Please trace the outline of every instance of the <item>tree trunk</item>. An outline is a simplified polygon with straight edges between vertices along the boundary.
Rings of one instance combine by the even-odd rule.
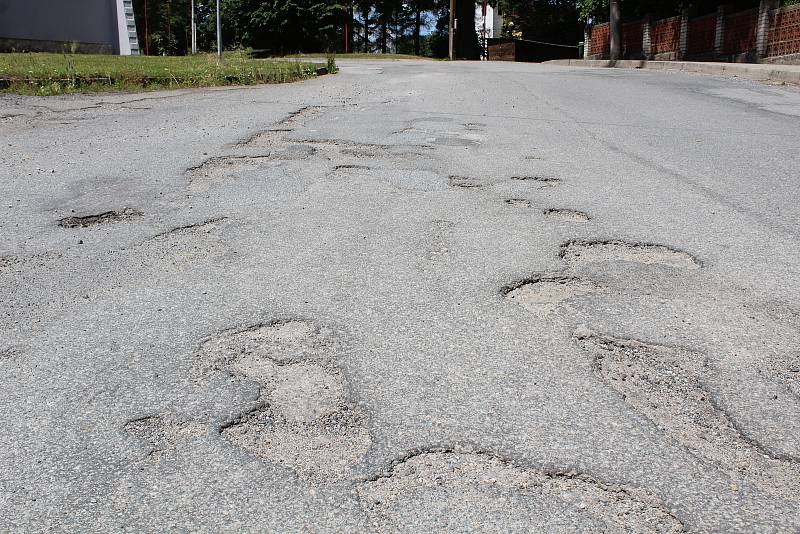
[[[610,60],[615,61],[621,59],[621,21],[619,0],[610,0],[610,17],[609,21],[610,37]]]
[[[388,31],[388,19],[384,19],[382,26],[381,51],[383,54],[387,54]]]
[[[419,7],[419,1],[416,6],[415,15],[414,38],[414,54],[418,56],[420,55],[420,42],[421,20],[421,13]]]
[[[362,10],[362,14],[364,22],[364,34],[363,43],[364,53],[369,53],[369,6],[365,6]]]

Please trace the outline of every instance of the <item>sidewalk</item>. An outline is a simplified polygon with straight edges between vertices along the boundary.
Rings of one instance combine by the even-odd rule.
[[[707,62],[671,61],[621,60],[614,62],[607,60],[588,60],[567,59],[563,60],[552,60],[544,63],[548,64],[587,67],[639,68],[657,70],[669,70],[738,77],[755,80],[766,81],[781,81],[789,83],[800,84],[800,65],[759,64]]]

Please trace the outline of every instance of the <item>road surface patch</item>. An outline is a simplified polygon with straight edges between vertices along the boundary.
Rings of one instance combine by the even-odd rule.
[[[503,532],[529,532],[537,530],[572,530],[579,524],[598,531],[684,533],[682,523],[667,510],[659,498],[645,490],[604,483],[588,475],[574,472],[549,472],[517,465],[492,453],[436,449],[413,453],[395,462],[387,472],[361,483],[356,491],[373,527],[380,531],[482,531],[489,525],[501,526]]]
[[[158,461],[175,450],[179,442],[206,434],[206,428],[200,423],[180,419],[176,414],[168,412],[136,419],[128,422],[123,426],[126,432],[147,444],[149,448],[148,458]]]
[[[602,335],[582,326],[573,334],[577,344],[591,356],[594,374],[610,387],[622,395],[623,400],[654,423],[660,430],[698,456],[733,476],[746,479],[777,495],[795,500],[800,499],[797,489],[800,485],[800,464],[793,459],[776,458],[754,440],[743,435],[730,418],[716,403],[702,381],[706,366],[703,354],[685,349]]]
[[[530,200],[519,198],[510,198],[512,199],[507,199],[503,202],[513,207],[522,208],[530,208],[532,204]]]

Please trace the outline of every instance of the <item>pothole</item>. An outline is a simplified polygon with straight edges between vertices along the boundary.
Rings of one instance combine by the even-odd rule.
[[[537,183],[544,187],[554,186],[562,181],[561,179],[553,177],[547,176],[532,175],[528,176],[526,174],[522,176],[512,176],[511,179],[518,181],[527,181]]]
[[[344,170],[370,170],[373,168],[365,165],[355,164],[343,164],[341,165],[337,165],[333,167],[333,171]]]
[[[266,406],[249,413],[223,430],[222,435],[233,443],[260,458],[291,468],[304,478],[320,482],[346,478],[354,464],[358,463],[371,444],[371,438],[366,428],[366,420],[360,410],[346,401],[344,380],[340,373],[314,364],[299,363],[277,368],[272,391],[265,398]]]
[[[448,182],[451,187],[468,188],[478,188],[483,187],[483,184],[474,179],[462,176],[452,175],[448,177]]]
[[[659,264],[692,270],[701,268],[700,262],[688,253],[662,245],[620,241],[616,240],[606,241],[595,241],[573,240],[562,245],[560,254],[561,258],[573,265],[599,262],[616,261],[621,261],[645,264]]]
[[[302,124],[322,114],[325,108],[321,106],[305,106],[295,111],[291,112],[288,116],[277,123],[278,126],[294,127]]]
[[[602,291],[602,287],[590,281],[557,274],[550,274],[524,280],[513,285],[503,288],[502,292],[507,299],[521,306],[532,313],[539,315],[546,315],[550,313],[563,303],[573,298]]]
[[[396,462],[386,474],[364,482],[357,487],[357,494],[376,531],[399,532],[480,532],[489,524],[505,532],[570,531],[684,533],[682,522],[669,512],[658,497],[642,489],[604,483],[588,475],[574,472],[549,472],[521,466],[489,453],[443,449],[435,449],[414,453]]]
[[[268,130],[258,132],[245,141],[240,143],[239,146],[248,147],[263,147],[267,148],[273,146],[281,140],[286,133],[294,131],[289,128],[276,128]]]
[[[203,365],[212,370],[220,370],[233,366],[233,370],[245,375],[250,376],[243,366],[249,365],[249,362],[265,361],[267,365],[297,363],[307,360],[318,359],[327,348],[329,344],[324,333],[317,330],[310,322],[296,319],[287,319],[258,324],[239,329],[228,330],[208,339],[201,344],[200,353]]]
[[[244,379],[257,382],[262,390],[258,407],[223,427],[222,436],[234,444],[261,459],[288,467],[304,478],[322,483],[349,476],[352,466],[359,462],[371,444],[365,416],[358,407],[348,400],[346,378],[332,361],[331,352],[334,347],[327,331],[320,330],[307,320],[287,319],[254,325],[243,329],[230,330],[207,340],[201,345],[200,354],[206,370],[225,370]]]
[[[220,181],[226,178],[232,177],[236,177],[242,172],[257,169],[269,164],[273,158],[269,155],[264,155],[260,156],[226,156],[210,158],[199,165],[195,167],[187,168],[186,173],[190,182],[199,179],[204,179],[214,181]]]
[[[205,427],[200,423],[183,420],[173,413],[164,413],[130,421],[124,425],[124,430],[133,436],[146,443],[149,448],[148,457],[153,459],[158,460],[175,450],[178,442],[201,436],[206,433]]]
[[[130,220],[143,214],[140,211],[127,207],[120,210],[110,211],[96,214],[81,216],[71,216],[62,218],[58,221],[58,225],[65,228],[69,228],[88,227],[98,225]]]
[[[544,215],[550,218],[556,219],[569,222],[585,222],[590,220],[591,218],[588,214],[582,211],[570,209],[550,208],[543,211]]]
[[[658,428],[700,457],[733,475],[750,480],[774,494],[796,499],[800,480],[800,465],[794,460],[776,458],[753,440],[742,435],[726,413],[719,408],[702,382],[706,362],[702,354],[684,349],[652,344],[598,334],[583,326],[577,329],[574,336],[578,345],[592,356],[594,372],[603,382],[622,395],[623,400],[654,423]]]
[[[530,200],[519,198],[513,198],[509,199],[506,199],[504,202],[509,205],[514,207],[523,208],[530,208],[532,204]]]

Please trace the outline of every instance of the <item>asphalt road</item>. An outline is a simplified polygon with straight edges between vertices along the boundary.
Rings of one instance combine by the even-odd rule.
[[[698,75],[501,63],[343,62],[340,74],[283,86],[52,98],[0,97],[0,530],[299,531],[481,531],[798,532],[800,518],[800,90]]]

